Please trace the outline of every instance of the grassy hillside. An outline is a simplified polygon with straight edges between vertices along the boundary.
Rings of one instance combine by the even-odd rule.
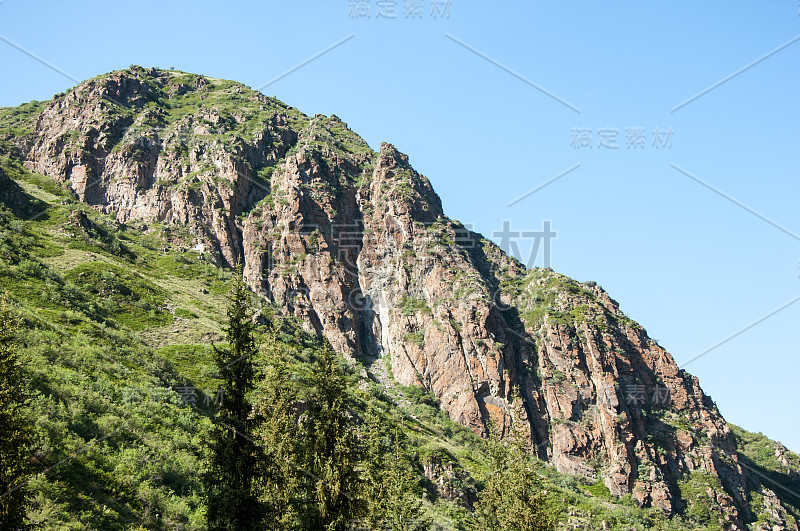
[[[11,180],[3,189],[0,205],[0,290],[8,292],[23,321],[20,337],[36,439],[30,520],[43,529],[204,529],[204,508],[199,477],[205,462],[203,439],[209,431],[218,385],[209,345],[220,340],[231,273],[214,265],[199,252],[166,244],[160,237],[167,227],[119,224],[79,203],[72,193],[53,180],[26,171],[13,159],[2,157],[0,167]],[[469,500],[487,477],[482,440],[449,419],[432,395],[396,384],[383,360],[362,359],[349,367],[356,415],[371,407],[389,425],[400,426],[410,437],[425,508],[443,529],[463,529],[468,511],[457,498]],[[543,463],[538,466],[547,488],[563,510],[562,527],[570,524],[613,529],[715,529],[716,517],[697,503],[682,514],[668,521],[659,511],[639,509],[630,497],[614,498],[603,485],[560,475]],[[265,319],[275,325],[293,379],[302,387],[307,379],[309,361],[321,345],[295,322],[276,317],[278,309],[254,297]],[[743,454],[756,471],[794,491],[798,488],[763,448],[773,441],[737,429]],[[705,477],[686,478],[687,493],[704,496]],[[424,473],[425,469],[439,471],[438,487]],[[452,501],[440,493],[451,492]]]

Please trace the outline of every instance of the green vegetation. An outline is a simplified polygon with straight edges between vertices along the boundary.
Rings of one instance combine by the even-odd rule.
[[[333,140],[333,145],[338,149],[346,153],[357,154],[374,155],[373,151],[363,139],[355,133],[343,122],[334,114],[327,118],[321,117],[319,120],[321,125]]]
[[[552,503],[544,489],[533,462],[524,448],[521,439],[510,445],[499,441],[492,432],[486,445],[489,465],[489,475],[480,500],[477,504],[473,529],[499,531],[545,531],[554,529],[557,522],[557,511],[552,508]]]
[[[410,316],[419,312],[430,314],[431,310],[428,306],[426,300],[422,298],[416,298],[411,296],[403,295],[399,301],[398,306],[402,314],[406,316]]]
[[[522,290],[525,296],[525,306],[521,316],[527,325],[537,328],[547,316],[553,321],[566,326],[571,326],[585,319],[584,313],[588,308],[575,308],[565,313],[561,309],[566,307],[564,297],[570,295],[575,296],[583,293],[578,283],[564,276],[545,269],[530,269],[524,280],[517,280],[515,284],[524,286]]]
[[[25,528],[25,508],[30,495],[28,483],[32,469],[31,465],[32,443],[31,431],[32,423],[27,412],[28,393],[24,379],[20,360],[17,351],[16,327],[18,323],[17,317],[9,306],[7,296],[0,294],[0,366],[0,464],[0,495],[0,526],[4,529],[11,531]]]
[[[33,186],[33,190],[51,199],[57,198],[67,200],[73,200],[78,198],[75,193],[54,180],[38,174],[27,172],[19,161],[5,155],[0,157],[0,166],[9,178],[19,181],[22,185],[29,184]],[[1,117],[0,123],[3,123]]]
[[[44,107],[47,102],[32,101],[16,107],[10,108],[0,108],[0,138],[5,136],[14,137],[24,137],[31,133],[31,121]]]
[[[238,264],[227,310],[227,324],[224,329],[228,347],[213,347],[214,360],[221,379],[221,399],[217,406],[217,413],[212,417],[213,428],[209,436],[209,466],[202,476],[207,500],[207,524],[210,530],[256,529],[263,518],[253,487],[257,474],[257,466],[261,457],[260,447],[253,441],[254,423],[249,396],[254,387],[254,359],[258,351],[255,337],[256,327],[247,289],[242,278],[242,267]]]
[[[255,437],[266,450],[265,459],[259,465],[259,477],[255,483],[263,510],[265,527],[269,529],[288,528],[298,522],[306,514],[305,498],[299,495],[302,486],[309,485],[298,465],[304,455],[296,408],[299,397],[299,390],[290,368],[294,365],[287,359],[290,351],[282,347],[274,332],[269,332],[261,339],[265,365],[263,377],[256,382],[256,392],[259,398],[254,403],[255,416],[259,419]]]
[[[98,304],[98,315],[106,316],[133,330],[141,330],[152,327],[164,326],[172,321],[172,315],[166,309],[167,299],[165,290],[146,280],[143,276],[135,274],[120,266],[102,262],[82,263],[62,274],[66,285],[77,292],[90,297]]]
[[[691,472],[683,481],[679,482],[681,497],[688,502],[688,506],[684,512],[685,515],[698,525],[698,529],[703,529],[709,531],[719,529],[723,526],[725,522],[722,511],[711,503],[709,492],[725,492],[718,478],[702,472]]]
[[[383,528],[421,531],[430,529],[431,519],[425,515],[421,500],[423,490],[417,478],[408,445],[408,439],[397,428],[387,433],[379,415],[368,413],[365,420],[364,439],[364,494],[367,501],[366,518],[370,525]]]
[[[752,433],[729,423],[736,440],[740,463],[744,470],[747,478],[748,492],[758,523],[774,524],[764,504],[762,489],[767,488],[779,495],[782,503],[787,510],[786,523],[797,525],[800,521],[800,479],[791,475],[790,470],[800,470],[800,455],[790,451],[760,433]],[[778,453],[782,456],[779,460]]]
[[[174,316],[184,319],[194,319],[198,317],[195,313],[189,310],[182,308],[177,308],[174,312]]]
[[[303,464],[309,472],[304,478],[311,488],[306,490],[311,496],[306,497],[306,512],[301,529],[318,529],[335,530],[346,529],[351,521],[364,513],[363,497],[358,494],[363,485],[357,468],[359,460],[357,439],[351,425],[347,392],[349,385],[348,378],[340,366],[340,361],[330,347],[321,349],[313,363],[308,396],[308,412],[305,420],[306,440]]]
[[[423,348],[425,343],[423,334],[419,332],[411,332],[403,335],[404,340],[413,344],[420,348]]]
[[[611,498],[611,494],[608,488],[600,478],[594,483],[583,487],[586,491],[590,493],[594,496],[607,499]]]
[[[215,295],[202,295],[200,291],[221,280],[202,275],[189,281],[173,275],[159,264],[160,253],[151,249],[148,234],[106,226],[101,217],[88,210],[92,223],[124,242],[136,256],[132,261],[98,245],[83,249],[74,248],[75,235],[61,229],[69,222],[73,205],[55,197],[48,202],[46,213],[26,223],[0,202],[0,280],[19,312],[19,353],[24,365],[35,454],[28,489],[31,494],[27,512],[27,523],[48,529],[126,529],[135,524],[151,528],[203,528],[205,520],[199,477],[204,460],[200,438],[210,427],[201,394],[215,387],[198,388],[185,369],[211,362],[202,347],[192,359],[176,360],[168,350],[156,351],[153,347],[171,340],[216,333],[220,316]],[[199,321],[179,335],[169,333],[170,312],[158,307],[178,300],[185,307],[198,307]],[[16,182],[25,187],[18,199],[30,201],[59,190],[58,183],[31,173]],[[189,408],[177,389],[196,386],[197,411]]]

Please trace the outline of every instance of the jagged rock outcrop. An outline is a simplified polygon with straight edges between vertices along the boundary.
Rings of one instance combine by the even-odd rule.
[[[133,69],[88,81],[50,102],[36,118],[32,140],[22,143],[27,169],[66,180],[81,200],[106,213],[113,213],[120,222],[136,220],[181,228],[188,246],[208,242],[218,260],[232,264],[242,255],[240,230],[234,217],[269,193],[256,172],[280,160],[296,137],[283,111],[289,109],[264,96],[231,83],[215,85],[202,76],[179,76],[165,71]],[[225,137],[231,130],[240,134]]]
[[[794,531],[798,531],[798,526],[791,517],[787,515],[787,511],[774,491],[762,486],[758,491],[762,498],[761,518],[754,527],[754,531],[780,531],[785,530]]]
[[[798,486],[800,486],[800,473],[788,457],[786,448],[781,442],[775,442],[775,456],[781,469],[783,469],[791,480]]]
[[[66,182],[84,202],[124,223],[136,223],[185,246],[209,251],[216,260],[229,265],[241,260],[247,282],[347,355],[371,358],[389,356],[394,377],[403,385],[421,385],[435,394],[452,419],[482,434],[490,423],[503,435],[513,428],[530,440],[531,450],[563,472],[601,480],[614,495],[632,494],[639,503],[672,514],[683,506],[678,485],[685,475],[696,470],[719,478],[725,490],[713,493],[730,529],[742,529],[749,518],[745,483],[731,432],[713,402],[703,393],[696,378],[679,369],[673,359],[596,284],[582,284],[544,268],[529,271],[490,242],[447,217],[429,181],[410,166],[408,157],[386,143],[375,153],[337,117],[308,116],[236,83],[176,72],[135,68],[92,79],[45,104],[31,124],[31,135],[12,139],[26,167]],[[437,481],[448,474],[431,464],[430,478]]]

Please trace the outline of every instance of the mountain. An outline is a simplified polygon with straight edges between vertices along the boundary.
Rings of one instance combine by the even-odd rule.
[[[238,83],[183,72],[133,67],[86,81],[51,100],[0,110],[0,179],[7,211],[3,219],[3,285],[26,312],[30,329],[61,334],[84,334],[122,358],[123,370],[95,352],[97,382],[84,381],[80,340],[65,343],[69,356],[28,343],[32,357],[56,365],[37,369],[38,410],[52,434],[85,437],[103,430],[72,424],[55,373],[75,380],[69,392],[84,400],[106,393],[121,371],[146,375],[135,393],[168,393],[189,381],[208,386],[214,380],[205,343],[219,338],[223,286],[232,265],[241,262],[247,284],[294,327],[286,344],[324,338],[352,362],[366,389],[387,395],[396,410],[412,407],[450,451],[420,465],[436,493],[454,507],[468,508],[474,488],[468,442],[492,429],[504,436],[521,430],[536,456],[549,466],[552,490],[562,492],[573,522],[599,529],[638,527],[631,514],[680,529],[797,529],[800,459],[777,443],[729,426],[699,384],[594,282],[581,283],[548,269],[527,269],[496,245],[446,216],[429,180],[411,167],[407,156],[388,143],[374,151],[336,116],[310,116]],[[176,522],[192,528],[198,493],[183,471],[174,471],[175,486],[160,478],[163,499],[192,499]],[[189,424],[195,440],[208,424],[200,417],[188,420],[180,399],[172,398],[162,413],[169,422]],[[136,494],[113,510],[140,515],[145,494]],[[186,470],[198,465],[201,456],[188,440],[180,453]],[[60,497],[44,489],[40,510],[58,506]],[[98,494],[74,485],[78,476],[60,480],[94,501]],[[169,438],[162,427],[139,427],[148,437]],[[614,521],[607,511],[629,514]]]

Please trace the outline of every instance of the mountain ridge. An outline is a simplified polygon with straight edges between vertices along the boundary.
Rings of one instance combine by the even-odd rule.
[[[120,224],[139,224],[143,230],[157,230],[167,244],[196,251],[212,264],[230,266],[242,260],[246,283],[310,332],[324,338],[352,360],[388,359],[393,377],[403,386],[420,386],[433,393],[451,419],[483,435],[491,423],[503,434],[522,428],[535,454],[562,472],[599,482],[614,496],[630,495],[641,506],[658,508],[668,516],[684,512],[690,503],[682,489],[685,477],[700,473],[719,484],[709,496],[729,529],[744,529],[764,511],[751,509],[753,495],[730,428],[696,378],[679,369],[672,358],[595,283],[580,283],[547,269],[527,269],[488,240],[446,217],[431,183],[411,167],[406,156],[389,143],[374,151],[336,116],[309,116],[237,83],[185,73],[135,67],[89,80],[53,100],[0,111],[2,148],[28,170],[63,182],[81,201]],[[782,508],[780,497],[761,497]]]

